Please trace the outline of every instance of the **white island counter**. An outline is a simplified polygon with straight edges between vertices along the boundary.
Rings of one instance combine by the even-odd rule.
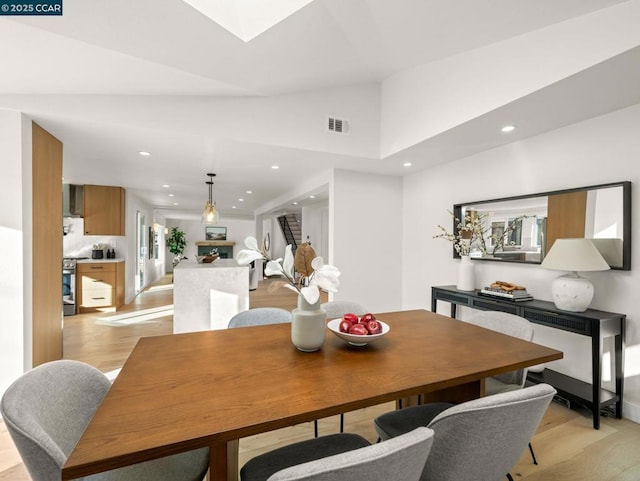
[[[209,264],[199,264],[194,260],[182,260],[174,269],[174,318],[173,333],[181,333],[226,328],[231,317],[239,312],[249,309],[249,266],[240,266],[234,259],[219,259]]]

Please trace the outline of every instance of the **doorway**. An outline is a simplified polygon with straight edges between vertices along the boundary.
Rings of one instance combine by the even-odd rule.
[[[146,236],[146,226],[145,215],[138,210],[136,215],[137,223],[136,262],[135,287],[135,294],[137,294],[143,289],[145,280],[145,261],[147,249],[146,244],[147,241]]]

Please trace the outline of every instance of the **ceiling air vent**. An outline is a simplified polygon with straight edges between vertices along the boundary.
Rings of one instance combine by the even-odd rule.
[[[349,134],[349,120],[340,119],[333,117],[328,117],[328,121],[327,126],[329,132],[344,134]]]

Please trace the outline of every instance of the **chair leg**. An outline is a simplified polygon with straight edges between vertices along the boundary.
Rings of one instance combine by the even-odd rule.
[[[314,438],[318,438],[319,435],[318,420],[314,420]],[[344,414],[340,413],[340,433],[344,433]]]
[[[513,479],[511,475],[510,476],[510,472],[509,474],[508,472],[506,476],[509,481],[513,481]]]
[[[538,463],[531,443],[529,443],[529,449],[533,460],[533,464],[536,465],[538,465]]]

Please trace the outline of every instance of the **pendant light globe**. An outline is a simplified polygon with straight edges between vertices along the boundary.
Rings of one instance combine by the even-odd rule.
[[[214,173],[208,173],[207,176],[209,176],[209,180],[205,182],[208,186],[208,200],[205,204],[204,209],[202,215],[202,224],[207,225],[211,225],[216,224],[219,220],[219,213],[216,207],[215,203],[212,198],[212,189],[213,183],[212,179],[217,175]]]

